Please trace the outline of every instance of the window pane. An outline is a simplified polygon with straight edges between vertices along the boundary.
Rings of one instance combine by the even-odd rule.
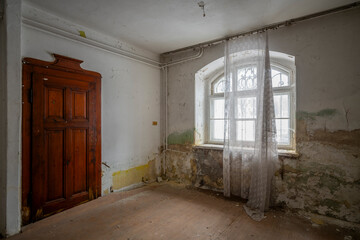
[[[289,95],[287,94],[283,94],[279,95],[275,95],[274,98],[275,116],[275,118],[289,118]]]
[[[218,80],[213,82],[212,89],[212,94],[223,93],[225,92],[226,88],[226,81],[224,76],[222,77]],[[231,93],[232,89],[232,75],[230,72],[230,88],[229,90]]]
[[[214,140],[224,140],[224,120],[210,120],[211,134],[211,139]]]
[[[213,91],[213,93],[224,93],[225,91],[225,79],[224,77],[222,78],[214,84]]]
[[[224,118],[224,108],[225,102],[224,104],[224,99],[212,99],[211,102],[211,118]]]
[[[238,98],[237,101],[237,118],[256,118],[256,97],[250,97],[246,98]]]
[[[255,139],[255,120],[245,120],[243,121],[237,121],[236,126],[237,130],[237,134],[236,134],[238,142],[239,141],[254,141]]]
[[[289,86],[289,78],[288,74],[272,68],[271,70],[272,80],[272,86],[275,87],[280,87]]]
[[[239,91],[243,90],[247,90],[256,89],[257,87],[257,70],[256,66],[250,66],[248,67],[242,68],[238,70],[237,89]]]
[[[277,134],[276,139],[278,144],[285,145],[289,145],[290,143],[290,134],[289,123],[289,119],[276,119],[276,126]]]

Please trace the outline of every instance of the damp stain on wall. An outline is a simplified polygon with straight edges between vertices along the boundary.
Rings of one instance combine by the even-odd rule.
[[[360,223],[360,187],[359,162],[354,153],[360,151],[352,146],[343,146],[343,152],[336,154],[338,151],[334,146],[324,144],[317,142],[306,143],[302,142],[299,147],[304,154],[298,159],[283,158],[283,179],[276,173],[275,182],[275,189],[276,203],[280,205],[284,205],[290,208],[301,210],[356,223]],[[313,152],[312,148],[319,149]]]
[[[172,145],[173,144],[193,144],[194,142],[194,129],[189,129],[189,130],[182,132],[176,132],[169,134],[167,140],[168,140],[168,144]]]
[[[326,108],[316,112],[298,111],[296,114],[296,118],[299,120],[315,120],[316,118],[317,117],[330,118],[334,116],[338,113],[337,109]]]
[[[296,138],[298,154],[294,157],[285,155],[280,157],[280,169],[276,172],[274,182],[274,200],[276,205],[285,207],[295,210],[309,212],[339,219],[354,223],[360,223],[360,128],[351,131],[339,130],[331,132],[324,129],[316,129],[308,130],[307,123],[304,119],[317,118],[330,118],[339,113],[333,109],[325,109],[318,112],[302,114],[303,118],[297,120],[297,133]],[[171,179],[191,184],[197,187],[219,191],[223,190],[222,173],[222,149],[207,149],[199,147],[194,147],[186,141],[180,140],[184,137],[180,137],[174,142],[178,144],[169,145],[169,149],[166,153],[166,176]]]
[[[168,179],[175,180],[185,183],[192,184],[196,175],[197,171],[195,162],[194,157],[192,153],[192,146],[189,144],[176,144],[170,145],[166,153],[166,176]]]

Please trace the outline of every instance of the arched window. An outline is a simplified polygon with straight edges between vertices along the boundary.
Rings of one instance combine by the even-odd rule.
[[[277,141],[279,148],[288,149],[294,149],[295,147],[295,83],[295,68],[294,57],[280,53],[271,52],[271,72],[274,97],[275,112],[277,135]],[[248,63],[239,65],[235,72],[232,71],[231,78],[235,77],[231,82],[230,91],[234,91],[234,93],[241,92],[241,97],[236,98],[239,104],[235,104],[236,131],[236,137],[238,141],[249,142],[255,140],[256,113],[257,101],[256,102],[257,75],[257,66],[248,61]],[[203,139],[202,143],[218,144],[222,144],[224,140],[224,103],[225,81],[222,67],[218,68],[216,72],[212,72],[206,80],[207,82],[202,85],[206,90],[203,98],[205,109],[196,113],[203,112],[206,116],[197,118],[203,120]],[[206,69],[210,68],[207,64]],[[198,122],[197,125],[202,126]]]

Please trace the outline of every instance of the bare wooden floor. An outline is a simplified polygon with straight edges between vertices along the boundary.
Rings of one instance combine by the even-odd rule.
[[[350,234],[342,230],[338,231],[333,227],[312,227],[310,223],[302,219],[293,216],[289,216],[279,211],[271,211],[267,214],[267,218],[260,222],[253,221],[245,213],[241,203],[231,200],[227,200],[216,194],[192,189],[188,189],[183,186],[172,183],[154,184],[126,192],[112,194],[79,206],[24,227],[22,233],[10,238],[11,240],[72,239],[85,239],[89,240],[96,239],[106,240],[115,239],[169,239],[173,240],[178,239],[279,239],[293,240],[302,239],[306,240],[315,239],[344,239],[344,236]]]

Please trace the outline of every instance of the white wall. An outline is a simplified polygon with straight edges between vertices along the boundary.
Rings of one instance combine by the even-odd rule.
[[[133,167],[146,164],[153,155],[158,153],[158,148],[160,144],[160,131],[159,126],[152,126],[152,121],[159,121],[160,117],[160,72],[158,69],[139,63],[131,61],[109,53],[38,31],[24,27],[22,33],[22,56],[35,58],[49,61],[53,60],[50,53],[56,53],[85,61],[81,66],[86,69],[98,72],[102,75],[102,162],[106,163],[110,168],[110,172],[107,167],[102,166],[106,174],[102,178],[102,190],[109,189],[112,183],[112,173],[121,170],[126,170]]]
[[[0,232],[3,236],[14,234],[20,230],[20,208],[21,188],[20,184],[21,158],[20,128],[21,110],[21,61],[20,57],[21,21],[21,0],[15,0],[7,1],[3,1],[5,12],[4,17],[1,23],[1,40],[2,44],[1,58],[2,62],[1,67],[1,104],[0,108],[2,117],[0,122],[1,142],[1,157],[0,162],[1,175],[0,205],[1,203],[0,220]]]
[[[63,36],[25,24],[21,25],[21,8],[20,1],[8,1],[18,9],[17,15],[13,14],[11,34],[7,36],[12,42],[6,47],[13,46],[13,54],[7,54],[8,60],[8,66],[6,90],[1,92],[1,110],[8,110],[7,119],[1,119],[1,133],[7,133],[7,138],[1,138],[1,150],[8,143],[7,160],[1,156],[1,195],[0,200],[1,208],[0,221],[1,233],[11,235],[20,231],[21,177],[20,171],[21,165],[20,157],[21,130],[20,126],[21,114],[21,58],[29,57],[47,61],[53,61],[52,53],[63,55],[84,61],[82,68],[98,72],[102,75],[102,162],[108,166],[102,165],[103,172],[102,181],[102,193],[112,185],[112,173],[145,164],[155,158],[159,161],[158,152],[160,144],[160,69],[121,56],[68,38],[69,32],[78,34],[77,30],[85,30],[87,37],[119,49],[126,50],[158,61],[157,55],[84,27],[68,22],[60,17],[43,12],[30,6],[24,5],[22,15],[27,19],[35,20],[46,26],[61,28],[65,32]],[[157,121],[159,125],[153,126],[152,121]],[[2,23],[0,31],[3,33],[3,21]],[[5,84],[2,80],[1,87]],[[5,120],[9,125],[4,125]]]
[[[6,114],[0,114],[0,175],[0,209],[6,209],[6,197],[5,199],[6,193]],[[6,112],[6,76],[5,72],[6,68],[6,54],[0,54],[0,112]],[[4,19],[0,19],[0,52],[3,53],[6,51],[6,27]],[[6,216],[4,211],[0,211],[0,235],[5,235],[6,223]],[[4,1],[0,1],[0,11],[4,13]]]
[[[4,6],[4,17],[1,21],[1,100],[0,108],[2,116],[0,122],[1,142],[0,140],[1,147],[0,170],[1,168],[0,203],[1,210],[0,213],[0,234],[4,236],[14,234],[20,230],[20,208],[21,188],[20,184],[21,158],[20,128],[21,110],[21,61],[20,57],[21,23],[21,0],[15,0],[13,1],[3,1]]]

